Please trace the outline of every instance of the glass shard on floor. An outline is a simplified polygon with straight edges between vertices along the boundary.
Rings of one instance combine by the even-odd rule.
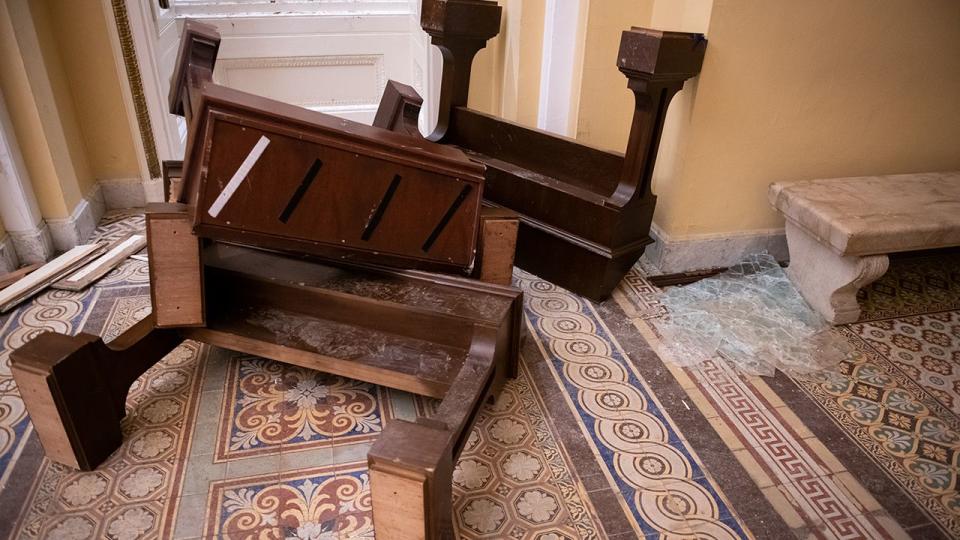
[[[654,322],[667,344],[668,359],[683,366],[693,365],[716,356],[724,358],[741,371],[753,375],[772,376],[777,368],[787,373],[803,373],[834,366],[851,352],[845,341],[831,331],[830,325],[808,306],[775,259],[765,252],[749,256],[719,275],[688,285],[668,288],[660,298],[668,313]]]

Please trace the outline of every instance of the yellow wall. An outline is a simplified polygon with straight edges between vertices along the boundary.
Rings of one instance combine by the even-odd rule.
[[[21,35],[26,32],[24,24],[32,28],[29,6],[24,2],[0,0],[0,82],[18,141],[42,214],[46,217],[64,218],[69,215],[55,165],[50,153],[50,148],[44,128],[43,121],[27,73],[27,62],[43,64],[39,53],[28,48],[21,49],[15,29],[20,28]]]
[[[673,238],[782,228],[782,222],[769,207],[765,196],[770,181],[960,169],[960,53],[960,3],[953,0],[844,0],[766,1],[714,0],[707,33],[709,44],[701,76],[672,107],[653,187],[659,196],[655,222]]]
[[[138,177],[139,172],[134,145],[127,122],[120,89],[121,80],[116,70],[107,32],[107,21],[102,4],[96,0],[0,0],[0,83],[42,216],[49,219],[67,218],[84,196],[90,194],[98,179]]]
[[[617,54],[622,31],[634,26],[648,26],[653,10],[654,0],[603,0],[590,2],[587,21],[577,123],[576,138],[589,145],[617,151],[624,151],[634,108],[633,94],[627,89],[627,79],[616,67]]]
[[[509,119],[530,126],[536,126],[539,98],[539,88],[543,39],[545,0],[498,0],[502,7],[501,28],[497,36],[489,40],[486,47],[477,53],[473,65],[468,106],[472,108]]]
[[[29,76],[38,79],[47,76],[53,99],[52,103],[43,101],[49,98],[38,91],[38,83],[32,85],[43,115],[48,116],[45,121],[45,129],[50,133],[51,155],[54,161],[67,209],[72,210],[95,182],[87,157],[85,145],[79,126],[72,93],[58,46],[56,30],[51,23],[52,17],[46,1],[29,1],[29,8],[39,45],[39,57],[32,59],[28,70]],[[11,4],[23,3],[22,0],[11,0]],[[53,131],[62,130],[62,135]]]
[[[108,19],[99,0],[46,0],[57,41],[58,49],[73,97],[76,114],[93,177],[98,180],[139,177],[139,170],[136,151],[125,112],[119,77],[109,39]]]

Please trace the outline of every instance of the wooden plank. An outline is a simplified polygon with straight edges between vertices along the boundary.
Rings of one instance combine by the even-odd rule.
[[[519,222],[517,215],[509,210],[497,208],[484,208],[481,217],[481,237],[478,245],[479,257],[479,279],[485,282],[507,285],[511,284]]]
[[[35,263],[6,274],[0,277],[0,290],[2,290],[24,277],[35,270],[43,266],[43,263]]]
[[[427,535],[425,525],[427,510],[425,505],[426,495],[425,479],[410,478],[380,470],[370,469],[370,478],[372,503],[377,530],[377,537],[386,540],[425,540]]]
[[[147,213],[148,254],[152,304],[158,327],[201,326],[205,323],[202,272],[199,238],[192,234],[189,216],[185,210],[168,213]]]
[[[91,257],[98,255],[104,249],[102,244],[87,244],[75,247],[47,263],[24,278],[0,291],[0,313],[5,312],[44,289],[51,283],[89,261]]]
[[[78,271],[52,284],[52,288],[75,291],[83,290],[104,276],[133,254],[141,250],[146,244],[146,235],[135,234],[117,242],[105,253]]]

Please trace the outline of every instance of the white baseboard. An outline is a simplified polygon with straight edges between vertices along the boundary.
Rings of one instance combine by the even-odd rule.
[[[751,231],[742,233],[691,236],[684,238],[672,238],[654,224],[651,228],[651,236],[656,241],[647,247],[641,261],[645,268],[652,270],[658,275],[662,275],[728,267],[742,259],[745,255],[762,251],[767,251],[779,261],[785,261],[789,259],[785,234],[783,229]]]
[[[102,180],[98,183],[101,188],[106,208],[111,209],[139,208],[145,206],[147,201],[145,186],[145,182],[138,178],[126,178],[124,179],[114,179]]]
[[[165,194],[163,188],[163,181],[161,178],[146,180],[141,183],[144,191],[146,203],[150,203],[165,202]]]
[[[99,183],[79,203],[68,218],[62,219],[46,219],[55,251],[65,251],[88,240],[102,217],[106,209],[105,200]]]
[[[10,234],[7,234],[0,239],[0,274],[5,274],[16,270],[19,266],[19,262],[17,254],[14,248],[13,241]]]

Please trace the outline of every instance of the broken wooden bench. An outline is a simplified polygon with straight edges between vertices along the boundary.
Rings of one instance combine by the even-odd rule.
[[[389,424],[368,453],[373,511],[379,539],[451,538],[451,488],[453,468],[483,403],[497,394],[507,378],[516,374],[522,292],[510,286],[407,269],[411,267],[477,274],[489,280],[508,284],[517,222],[501,212],[480,216],[483,166],[470,161],[457,149],[287,105],[213,84],[211,79],[219,38],[214,28],[187,21],[171,93],[171,108],[190,122],[184,164],[168,163],[165,177],[183,176],[170,184],[178,202],[148,207],[147,222],[152,314],[107,345],[95,336],[43,333],[12,354],[12,368],[25,403],[49,458],[75,467],[93,469],[119,446],[127,392],[135,379],[185,338],[443,400],[433,417]]]
[[[442,53],[443,67],[437,128],[426,138],[455,146],[486,166],[485,203],[515,211],[521,217],[515,265],[582,295],[601,300],[607,297],[653,241],[649,235],[656,199],[650,187],[664,120],[671,100],[686,80],[699,74],[707,44],[704,35],[633,28],[622,33],[616,67],[627,77],[627,86],[636,100],[625,154],[590,147],[571,139],[520,125],[467,107],[472,59],[500,29],[501,7],[490,0],[422,0],[421,26]],[[422,101],[412,87],[389,81],[373,125],[416,136],[416,119]]]
[[[769,189],[769,201],[785,218],[790,261],[787,273],[804,298],[832,324],[854,323],[859,317],[858,290],[880,278],[887,270],[891,253],[960,246],[960,172],[950,172],[858,177],[775,183]]]
[[[122,443],[120,422],[126,413],[126,396],[133,381],[186,339],[441,399],[436,415],[413,422],[392,421],[368,452],[373,509],[379,539],[446,538],[450,536],[452,471],[483,403],[498,393],[507,378],[516,376],[521,295],[517,289],[459,277],[362,265],[333,266],[240,246],[211,242],[202,250],[206,325],[160,328],[153,313],[108,344],[88,333],[71,336],[46,331],[12,353],[12,372],[48,458],[86,471],[96,468]],[[183,263],[150,254],[151,273],[165,272]],[[164,230],[147,224],[152,234]],[[148,220],[167,221],[170,214]]]

